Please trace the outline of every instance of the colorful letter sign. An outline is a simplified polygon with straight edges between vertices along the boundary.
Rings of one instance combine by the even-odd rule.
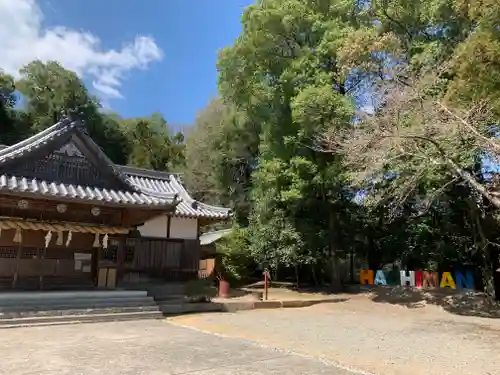
[[[411,271],[401,270],[399,273],[399,280],[394,280],[392,281],[403,286],[410,286],[420,288],[436,288],[439,286],[440,288],[463,289],[475,289],[473,272],[470,270],[466,271],[465,274],[463,272],[455,271],[455,280],[453,277],[451,272],[443,272],[440,278],[438,273],[434,272],[420,271]],[[389,275],[382,270],[360,270],[360,283],[364,285],[388,285]]]

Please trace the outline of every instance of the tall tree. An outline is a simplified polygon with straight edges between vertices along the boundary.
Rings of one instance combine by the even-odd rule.
[[[223,51],[219,63],[221,92],[224,98],[262,125],[258,164],[258,172],[254,174],[253,206],[250,219],[252,248],[257,255],[273,253],[275,240],[286,234],[288,240],[283,241],[294,246],[282,245],[287,257],[282,254],[273,263],[281,261],[290,266],[321,261],[325,252],[334,260],[339,249],[338,216],[335,210],[350,194],[345,190],[338,157],[318,153],[309,146],[313,137],[327,128],[348,126],[352,115],[353,104],[349,94],[355,90],[355,83],[345,76],[337,62],[337,49],[349,31],[350,24],[358,22],[350,14],[358,9],[355,2],[280,0],[261,0],[246,10],[243,19],[243,32],[233,46]]]
[[[23,97],[26,112],[29,116],[31,125],[31,132],[36,133],[54,124],[66,116],[77,118],[85,123],[87,129],[92,138],[102,147],[110,158],[117,163],[125,163],[127,159],[126,148],[126,139],[119,129],[119,124],[111,117],[105,115],[100,112],[100,104],[98,100],[90,95],[76,73],[70,71],[64,68],[58,63],[53,61],[45,63],[37,60],[28,64],[20,70],[22,78],[16,83],[16,87]]]
[[[182,170],[185,164],[184,155],[184,139],[182,133],[179,132],[173,135],[169,135],[169,130],[166,121],[161,114],[155,113],[148,117],[123,119],[118,120],[121,124],[121,128],[128,140],[129,146],[128,164],[143,168],[174,172]]]
[[[212,203],[228,205],[234,209],[236,222],[242,225],[247,226],[250,207],[249,197],[251,186],[251,175],[257,163],[260,128],[258,124],[250,119],[244,112],[238,110],[231,104],[225,104],[219,99],[214,99],[199,113],[195,122],[187,137],[186,148],[187,167],[186,172],[186,182],[198,198]]]

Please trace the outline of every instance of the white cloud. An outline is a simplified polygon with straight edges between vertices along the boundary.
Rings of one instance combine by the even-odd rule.
[[[146,69],[150,63],[161,60],[162,52],[153,39],[146,36],[137,36],[134,41],[127,44],[120,50],[104,50],[100,48],[100,39],[88,32],[76,30],[61,26],[43,29],[42,25],[43,15],[40,8],[35,0],[0,0],[0,68],[14,76],[18,76],[18,69],[27,63],[36,59],[44,61],[53,60],[59,61],[65,68],[75,71],[79,76],[90,79],[94,88],[106,99],[118,98],[122,97],[120,90],[121,84],[131,70],[138,69]]]

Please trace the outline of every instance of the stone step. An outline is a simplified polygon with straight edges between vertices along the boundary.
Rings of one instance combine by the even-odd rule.
[[[72,324],[117,321],[137,320],[152,319],[161,319],[163,316],[160,311],[146,311],[144,312],[130,312],[118,313],[96,314],[74,315],[54,316],[30,317],[7,319],[0,319],[0,328],[13,328],[33,326],[58,325],[65,324]]]
[[[77,301],[63,301],[56,303],[48,303],[44,301],[41,301],[35,304],[24,304],[4,306],[0,306],[0,313],[12,312],[29,311],[54,310],[79,309],[111,308],[132,307],[154,307],[158,305],[151,298],[146,300],[121,301],[118,303],[115,301],[83,301],[85,302]]]
[[[148,297],[147,291],[143,290],[131,291],[124,290],[102,291],[94,290],[96,291],[61,291],[15,292],[6,292],[0,293],[0,302],[6,300],[20,300],[24,301],[27,300],[48,299],[71,298],[104,298],[108,299],[115,298],[125,298]]]
[[[158,304],[159,308],[164,315],[175,315],[191,313],[206,312],[219,312],[223,311],[223,305],[216,303],[168,303],[166,304]]]
[[[130,283],[123,283],[119,285],[124,289],[131,290],[146,290],[150,296],[157,296],[177,294],[183,294],[185,288],[184,284],[180,283],[136,283],[138,284]]]
[[[0,313],[0,320],[5,320],[17,318],[44,317],[54,316],[55,317],[60,317],[68,315],[70,316],[93,315],[120,313],[152,312],[160,312],[159,308],[156,306],[142,306],[120,307],[90,308],[86,309],[82,308],[74,308],[64,309],[54,308],[49,306],[43,309],[34,311],[20,311],[12,312],[12,311]]]
[[[172,294],[168,295],[154,296],[154,300],[158,302],[159,303],[167,303],[171,301],[175,302],[173,303],[180,302],[186,302],[186,296],[183,294]]]
[[[132,298],[66,298],[54,299],[50,298],[44,299],[22,300],[0,300],[0,309],[20,306],[33,307],[45,305],[60,305],[62,306],[69,305],[90,306],[100,304],[120,305],[125,304],[150,304],[154,303],[154,299],[150,297],[136,297]]]

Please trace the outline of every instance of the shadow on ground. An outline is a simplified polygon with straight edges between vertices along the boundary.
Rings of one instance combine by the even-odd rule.
[[[342,291],[341,289],[333,290],[331,286],[317,286],[301,285],[299,288],[295,283],[289,282],[285,282],[271,281],[268,288],[288,290],[300,293],[313,293],[318,294],[329,295],[337,293]],[[244,289],[249,290],[257,290],[264,291],[264,281],[260,281],[255,283],[251,284],[245,286]]]
[[[369,293],[369,296],[373,302],[395,304],[404,306],[408,308],[421,308],[430,304],[442,307],[444,310],[457,315],[472,316],[490,318],[500,318],[500,303],[488,298],[482,293],[472,291],[468,292],[448,289],[428,289],[424,290],[420,289],[400,286],[391,287],[377,286],[379,287],[364,286],[348,287],[346,293]]]
[[[306,286],[298,288],[294,283],[278,282],[272,282],[271,287],[285,289],[300,293],[312,293],[330,296],[340,293],[355,294],[365,293],[373,302],[380,303],[386,303],[404,306],[408,308],[421,308],[427,305],[434,305],[442,307],[446,311],[458,315],[500,319],[500,302],[495,301],[487,297],[482,293],[471,291],[468,292],[441,288],[424,290],[415,288],[399,286],[379,286],[357,285],[344,287],[341,291],[335,290],[328,286],[321,287],[313,286]],[[260,282],[247,286],[253,290],[263,290],[263,283]],[[332,302],[342,302],[347,299],[340,298],[338,300],[333,298]]]

